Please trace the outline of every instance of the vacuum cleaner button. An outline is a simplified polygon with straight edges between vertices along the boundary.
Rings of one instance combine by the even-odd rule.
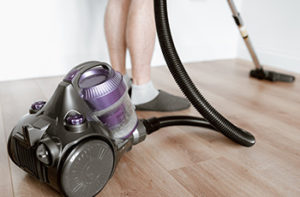
[[[72,115],[68,115],[66,118],[66,120],[67,124],[72,125],[80,125],[84,123],[85,121],[85,119],[83,115],[79,114],[76,114]]]
[[[43,108],[43,106],[47,103],[44,101],[38,101],[34,103],[31,105],[30,111],[29,109],[30,114],[32,114],[36,113]]]
[[[77,112],[71,112],[66,116],[65,121],[65,128],[69,131],[77,133],[81,133],[86,131],[88,126],[88,124],[85,117],[81,114]]]
[[[47,149],[45,145],[44,144],[40,144],[37,149],[36,152],[36,153],[38,160],[46,165],[49,165],[51,160],[49,151]]]

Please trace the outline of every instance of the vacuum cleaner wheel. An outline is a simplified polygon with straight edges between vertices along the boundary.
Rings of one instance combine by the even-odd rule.
[[[101,191],[109,179],[111,175],[113,169],[114,161],[114,156],[110,146],[106,142],[97,139],[84,142],[80,144],[75,148],[71,152],[66,159],[62,169],[61,178],[61,186],[66,196],[78,197],[89,196],[94,196]]]

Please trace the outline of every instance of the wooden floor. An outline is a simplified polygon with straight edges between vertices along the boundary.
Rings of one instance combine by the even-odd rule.
[[[113,177],[105,188],[98,196],[104,197],[127,196],[145,197],[160,196],[180,197],[187,196],[278,196],[300,196],[300,75],[296,75],[298,79],[295,83],[291,84],[264,82],[248,78],[248,73],[252,66],[250,62],[239,60],[226,60],[188,64],[187,69],[197,85],[210,102],[214,106],[229,119],[241,127],[251,132],[256,136],[257,142],[255,146],[248,148],[237,145],[220,134],[206,129],[187,127],[178,127],[166,128],[148,137],[145,142],[135,147],[122,158]],[[20,117],[25,114],[33,101],[49,99],[61,78],[61,77],[5,82],[0,83],[0,190],[0,196],[34,196],[38,197],[59,196],[56,192],[28,175],[18,168],[9,160],[6,150],[6,144],[9,133]],[[157,87],[178,95],[182,95],[178,88],[165,67],[152,69],[153,81]],[[197,115],[194,107],[184,111],[173,113],[137,112],[141,118],[174,114]]]

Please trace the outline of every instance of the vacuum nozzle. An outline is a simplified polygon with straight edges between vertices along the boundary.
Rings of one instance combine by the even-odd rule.
[[[291,83],[295,81],[295,77],[291,75],[284,74],[272,71],[268,71],[261,68],[257,69],[254,69],[250,71],[250,76],[254,78],[262,80],[266,80],[274,82],[284,82]]]

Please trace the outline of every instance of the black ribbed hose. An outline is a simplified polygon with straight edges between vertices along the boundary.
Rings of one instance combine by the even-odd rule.
[[[156,23],[157,32],[162,52],[169,69],[179,87],[199,113],[215,127],[219,131],[232,140],[244,146],[250,147],[255,144],[255,137],[250,133],[239,128],[233,124],[225,118],[212,107],[200,93],[196,87],[187,73],[177,53],[172,37],[169,24],[167,8],[167,0],[154,0],[155,17]]]
[[[203,127],[209,129],[214,130],[218,132],[208,121],[203,118],[191,116],[163,116],[165,117],[161,117],[157,118],[155,117],[148,119],[143,120],[144,126],[145,124],[147,134],[150,134],[164,127],[177,126],[188,126]]]

